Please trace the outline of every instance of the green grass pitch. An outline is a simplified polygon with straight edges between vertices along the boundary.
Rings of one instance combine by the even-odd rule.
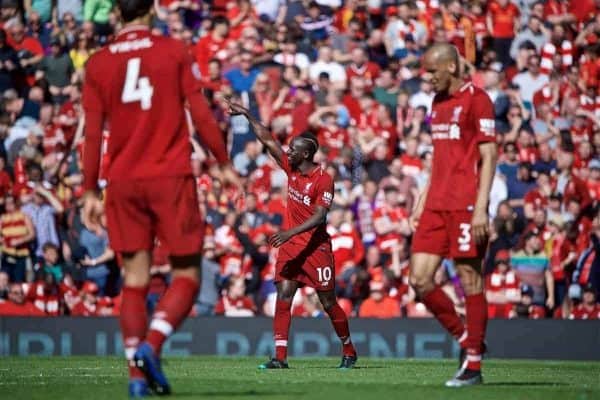
[[[341,371],[336,369],[340,359],[334,358],[304,359],[289,359],[291,370],[259,371],[256,366],[265,359],[253,358],[190,357],[186,358],[167,358],[164,368],[171,381],[174,399],[291,399],[330,400],[353,399],[444,400],[461,399],[508,400],[512,399],[543,400],[587,400],[600,399],[600,362],[561,362],[486,360],[484,367],[485,386],[455,389],[444,388],[443,384],[455,371],[457,362],[448,360],[404,360],[360,359],[355,370]],[[126,373],[123,360],[114,357],[23,358],[7,357],[0,360],[0,398],[8,400],[21,399],[76,399],[81,400],[104,399],[126,399]]]

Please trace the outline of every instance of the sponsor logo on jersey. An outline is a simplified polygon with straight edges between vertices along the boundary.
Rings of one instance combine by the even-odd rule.
[[[486,136],[495,136],[495,120],[493,119],[479,119],[480,131]]]

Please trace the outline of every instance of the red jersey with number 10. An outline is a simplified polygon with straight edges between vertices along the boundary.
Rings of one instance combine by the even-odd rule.
[[[493,105],[488,95],[481,89],[469,83],[450,95],[437,94],[434,98],[432,106],[432,117],[431,126],[434,149],[430,185],[425,206],[427,209],[439,211],[472,210],[475,204],[478,190],[481,158],[478,145],[485,142],[495,142],[495,122]]]
[[[105,177],[109,181],[192,175],[190,162],[191,150],[184,111],[184,102],[189,99],[192,114],[197,111],[204,113],[206,122],[200,125],[194,120],[202,137],[221,137],[216,123],[209,123],[212,117],[206,100],[196,94],[201,93],[202,85],[197,67],[182,42],[170,38],[152,35],[149,29],[143,26],[129,26],[120,31],[115,40],[93,55],[87,63],[83,94],[83,105],[86,113],[100,113],[108,124],[111,132],[107,152],[111,162]],[[226,153],[215,156],[226,161]],[[85,182],[91,188],[96,182]]]
[[[305,175],[298,171],[293,171],[289,165],[288,158],[284,155],[282,159],[282,166],[288,177],[288,195],[286,215],[284,223],[284,229],[289,229],[302,224],[314,214],[318,205],[329,209],[332,203],[334,192],[334,187],[333,180],[329,174],[318,165],[312,171]],[[326,222],[310,230],[294,236],[287,242],[283,246],[300,246],[304,248],[314,249],[330,240],[326,227]],[[308,249],[306,253],[311,253]]]

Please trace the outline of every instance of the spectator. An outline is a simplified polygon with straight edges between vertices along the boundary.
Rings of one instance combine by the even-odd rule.
[[[51,54],[42,60],[39,67],[41,74],[38,74],[38,79],[44,77],[47,81],[49,85],[49,90],[52,95],[55,102],[60,103],[64,102],[65,98],[69,91],[69,86],[71,82],[70,78],[74,70],[73,64],[69,55],[64,52],[59,38],[53,38],[50,43],[51,49]]]
[[[23,202],[22,210],[31,220],[35,229],[37,241],[37,245],[35,249],[35,256],[40,258],[44,256],[42,247],[46,243],[51,243],[57,246],[61,245],[60,244],[56,228],[55,215],[60,214],[65,210],[59,200],[47,189],[41,183],[32,183],[33,193],[25,197],[26,201]]]
[[[371,281],[370,286],[370,296],[361,305],[359,311],[359,316],[365,318],[378,318],[385,319],[401,317],[401,310],[398,301],[391,298],[384,292],[384,285],[382,281]]]
[[[520,282],[514,271],[510,267],[510,254],[507,250],[503,250],[496,253],[494,271],[486,277],[486,297],[488,304],[488,314],[490,318],[501,318],[506,319],[510,317],[514,304],[520,302]]]
[[[240,56],[240,64],[239,68],[234,68],[225,74],[225,78],[229,81],[233,90],[238,93],[249,92],[252,88],[259,73],[259,70],[253,66],[253,55],[249,52],[242,52]]]
[[[245,317],[254,316],[257,310],[255,304],[249,297],[245,296],[245,291],[246,287],[243,278],[232,278],[229,282],[226,292],[217,303],[215,307],[215,314],[230,317]]]
[[[0,316],[43,316],[46,314],[41,311],[31,302],[26,300],[25,294],[22,285],[18,283],[14,283],[9,286],[8,297],[6,301],[0,301]]]
[[[197,303],[196,306],[197,314],[200,316],[210,316],[214,315],[214,309],[219,299],[219,294],[217,289],[217,285],[219,281],[220,271],[220,265],[215,260],[215,247],[214,238],[208,236],[204,245],[204,251],[202,259],[202,281]]]
[[[34,74],[38,64],[43,58],[43,48],[40,41],[30,36],[25,34],[25,28],[19,21],[10,25],[10,37],[8,41],[12,48],[16,51],[20,66],[25,73],[27,84],[31,86],[35,80]]]
[[[510,52],[510,56],[513,60],[517,58],[518,49],[523,42],[528,41],[534,44],[537,52],[539,53],[544,45],[549,39],[550,33],[545,27],[542,19],[535,15],[531,15],[527,24],[527,27],[519,32],[511,43]]]
[[[80,262],[85,269],[85,276],[87,280],[97,285],[99,296],[103,296],[110,291],[108,278],[111,271],[111,262],[115,256],[114,252],[110,247],[106,230],[103,226],[92,221],[84,221],[84,227],[80,234],[79,242],[85,251],[85,256]]]
[[[212,20],[212,30],[198,41],[194,50],[196,60],[199,66],[202,75],[207,75],[208,71],[208,64],[211,59],[216,58],[222,62],[227,59],[228,55],[227,47],[230,22],[223,17],[219,16]]]
[[[17,74],[20,68],[20,64],[17,52],[8,44],[6,32],[2,29],[0,29],[0,93],[4,93],[8,89],[15,89],[18,83],[18,78]]]
[[[342,65],[333,60],[333,55],[331,47],[327,45],[322,45],[318,51],[318,57],[317,61],[311,64],[309,68],[309,77],[312,82],[316,84],[321,73],[326,72],[330,78],[334,89],[339,90],[345,89],[347,80],[346,72]]]
[[[582,302],[573,309],[568,319],[578,319],[582,320],[591,319],[600,319],[600,303],[597,303],[597,292],[595,288],[591,285],[586,285],[583,291]]]
[[[95,33],[99,35],[101,38],[105,38],[113,32],[109,22],[111,12],[114,4],[112,0],[85,0],[83,13],[85,22],[92,22],[94,25]]]
[[[41,265],[41,270],[46,274],[51,274],[53,277],[55,282],[61,282],[63,279],[64,271],[63,267],[59,261],[59,248],[55,244],[51,243],[47,243],[42,246],[43,254],[43,262]]]
[[[7,299],[9,290],[9,277],[8,273],[5,272],[0,270],[0,302]]]
[[[327,232],[330,236],[332,240],[332,248],[334,256],[335,272],[335,277],[342,277],[347,273],[352,273],[360,265],[365,254],[365,250],[359,234],[355,228],[352,220],[346,214],[344,209],[332,209],[329,214],[329,219],[327,227]]]
[[[555,307],[554,288],[554,281],[548,258],[542,251],[542,244],[537,234],[533,232],[528,232],[524,238],[524,245],[523,249],[511,255],[511,261],[512,266],[521,282],[532,290],[532,304],[543,307],[545,305],[550,311]]]
[[[32,222],[29,216],[21,210],[18,200],[9,195],[4,198],[4,205],[5,211],[0,218],[0,232],[2,236],[2,271],[7,273],[11,282],[16,283],[21,283],[26,281],[26,267],[30,254],[30,245],[36,236],[35,230]]]
[[[534,291],[532,287],[526,284],[521,286],[521,300],[514,307],[511,313],[511,318],[541,319],[545,317],[546,311],[544,307],[537,305],[533,303]]]
[[[527,70],[518,74],[512,79],[512,83],[518,87],[520,97],[528,109],[532,109],[534,93],[539,90],[548,83],[548,76],[540,72],[540,56],[534,55],[529,57],[527,64]]]
[[[80,301],[75,304],[71,311],[71,316],[84,316],[84,317],[97,315],[97,309],[99,288],[94,282],[90,281],[85,281],[82,288],[80,292]]]

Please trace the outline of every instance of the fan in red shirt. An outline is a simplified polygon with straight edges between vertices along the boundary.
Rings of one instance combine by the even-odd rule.
[[[491,274],[486,277],[486,296],[488,303],[488,314],[489,318],[500,318],[509,319],[514,304],[520,300],[520,282],[515,272],[510,269],[510,253],[506,250],[500,250],[495,257],[495,262],[496,266]]]
[[[600,319],[600,304],[596,302],[597,297],[597,293],[595,289],[592,285],[587,285],[583,290],[582,303],[578,305],[573,309],[569,318],[572,319]]]
[[[539,172],[536,182],[538,186],[526,193],[524,197],[524,211],[525,217],[529,220],[533,219],[536,211],[540,210],[544,210],[547,208],[552,191],[552,187],[549,175],[544,172]]]
[[[97,316],[97,310],[98,296],[99,288],[95,283],[90,281],[86,281],[83,285],[81,291],[81,300],[75,305],[71,311],[71,316]]]
[[[481,367],[481,356],[485,349],[484,340],[487,321],[487,305],[483,290],[481,264],[488,242],[488,208],[491,185],[496,166],[497,150],[495,131],[494,108],[489,96],[481,89],[463,81],[458,50],[451,44],[435,44],[424,55],[424,69],[433,75],[431,81],[436,93],[432,106],[431,130],[434,149],[431,176],[411,218],[411,225],[416,230],[413,238],[410,282],[419,297],[438,320],[459,342],[465,356],[461,361],[462,366],[454,378],[445,383],[450,387],[482,384]],[[434,276],[443,258],[453,258],[465,293],[467,332],[451,300],[434,281]]]
[[[251,298],[245,295],[245,290],[246,288],[244,278],[232,278],[229,283],[226,294],[221,297],[215,306],[215,314],[230,317],[248,317],[256,315],[257,309],[255,303]]]
[[[149,394],[149,387],[158,394],[170,394],[170,386],[160,367],[161,346],[187,316],[195,302],[199,286],[198,270],[203,240],[203,221],[199,211],[196,189],[190,161],[191,149],[183,104],[188,103],[192,119],[203,141],[215,156],[222,169],[224,180],[237,184],[238,179],[228,161],[225,143],[203,95],[199,71],[182,42],[171,38],[152,35],[149,28],[152,18],[153,0],[119,0],[118,5],[125,25],[112,42],[94,54],[87,62],[83,92],[83,105],[86,123],[84,169],[84,218],[98,224],[94,211],[101,208],[98,192],[98,183],[103,125],[109,123],[111,136],[107,151],[111,161],[107,171],[106,216],[111,247],[123,256],[124,281],[120,319],[126,356],[129,361],[130,394],[135,397]],[[150,277],[151,255],[156,236],[168,249],[173,270],[171,284],[159,302],[148,328],[146,309],[146,296]]]
[[[408,220],[409,212],[400,204],[406,204],[406,197],[398,193],[397,186],[388,186],[383,189],[385,198],[383,202],[375,208],[373,215],[374,223],[374,227],[377,234],[376,243],[382,253],[391,255],[392,249],[403,244],[408,236],[410,236],[411,232]]]
[[[329,223],[327,227],[327,232],[331,238],[333,255],[335,264],[335,275],[340,277],[347,268],[357,267],[363,259],[365,254],[365,249],[359,234],[354,226],[349,222],[344,220],[344,209],[335,209],[330,212],[329,219]]]
[[[215,17],[212,22],[212,30],[205,36],[198,40],[194,51],[196,60],[200,69],[201,75],[204,76],[208,75],[209,70],[208,67],[209,61],[214,58],[222,61],[227,59],[228,53],[227,48],[228,36],[230,25],[229,21],[223,17]]]
[[[375,81],[378,77],[380,73],[380,68],[377,64],[369,60],[365,51],[362,47],[355,47],[351,53],[351,63],[347,66],[346,70],[347,82],[351,82],[354,77],[362,77],[366,85],[368,91],[371,91],[374,85]]]
[[[327,158],[329,161],[333,161],[338,158],[342,149],[346,147],[350,147],[351,143],[350,136],[347,130],[339,126],[337,122],[337,116],[335,113],[327,111],[323,114],[318,111],[311,115],[310,121],[313,126],[318,127],[317,137],[323,148],[326,149]]]
[[[270,237],[269,242],[273,247],[279,248],[276,271],[277,298],[273,325],[276,357],[261,365],[260,369],[275,369],[288,368],[287,359],[287,350],[292,300],[298,288],[308,286],[315,289],[326,313],[328,314],[335,330],[342,343],[343,356],[340,368],[352,368],[357,360],[356,351],[350,338],[347,316],[337,302],[335,291],[335,272],[331,240],[327,232],[326,217],[333,200],[334,192],[333,180],[322,167],[314,162],[314,156],[318,149],[318,140],[312,133],[306,132],[293,138],[286,155],[281,147],[274,139],[270,131],[254,118],[247,109],[237,104],[230,103],[230,113],[245,115],[258,138],[275,160],[288,176],[288,201],[283,230]]]
[[[31,302],[26,300],[25,294],[22,285],[17,283],[9,285],[8,298],[5,302],[0,300],[0,316],[45,316],[46,314],[40,310]]]

